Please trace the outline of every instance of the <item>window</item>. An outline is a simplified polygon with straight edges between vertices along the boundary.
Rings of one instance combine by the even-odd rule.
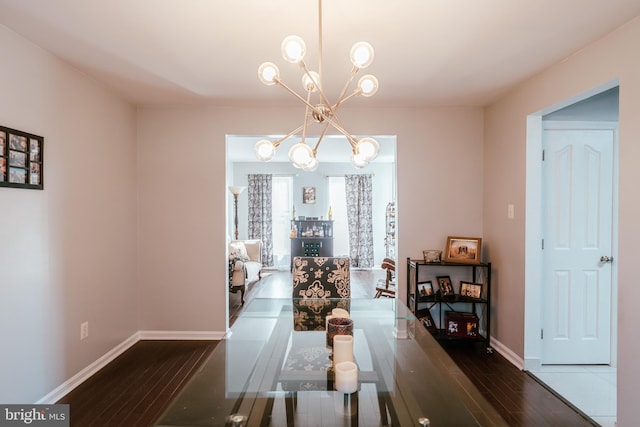
[[[290,222],[292,215],[293,200],[292,196],[293,178],[290,176],[274,176],[272,179],[272,221],[273,251],[274,265],[277,267],[284,267],[288,268],[290,264],[290,242],[289,238],[290,228]]]
[[[333,233],[334,239],[333,243],[334,251],[334,256],[349,256],[349,243],[346,198],[345,181],[345,177],[329,177],[329,201],[333,215]]]

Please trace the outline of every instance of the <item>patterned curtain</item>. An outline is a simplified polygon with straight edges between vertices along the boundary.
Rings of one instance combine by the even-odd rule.
[[[273,248],[272,225],[272,174],[248,174],[248,235],[249,239],[260,239],[262,242],[262,252],[261,257],[263,266],[273,266]]]
[[[345,180],[347,204],[347,215],[349,238],[349,253],[352,267],[372,268],[374,259],[373,254],[372,198],[372,175],[356,174],[358,175],[345,175]]]

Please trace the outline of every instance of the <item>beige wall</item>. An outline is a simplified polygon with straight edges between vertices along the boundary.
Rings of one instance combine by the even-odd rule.
[[[619,197],[619,242],[617,266],[619,270],[618,399],[618,426],[635,426],[635,402],[640,389],[640,368],[637,363],[640,352],[636,325],[640,324],[640,311],[636,308],[640,295],[640,288],[637,284],[638,273],[633,258],[638,252],[636,243],[640,238],[640,202],[636,185],[640,180],[640,171],[637,165],[640,157],[640,57],[637,52],[640,35],[640,19],[636,19],[609,36],[532,79],[486,110],[485,132],[484,237],[492,244],[491,259],[494,266],[495,333],[498,340],[520,356],[524,356],[524,294],[525,290],[524,251],[525,219],[524,215],[526,119],[528,115],[617,78],[620,82]],[[506,203],[515,203],[518,214],[514,221],[506,220]]]
[[[140,280],[143,303],[141,311],[141,330],[224,331],[226,319],[225,285],[226,271],[226,203],[231,202],[225,180],[225,134],[281,134],[290,126],[291,118],[299,116],[300,108],[269,109],[197,107],[149,108],[139,110],[139,146]],[[397,134],[398,206],[399,259],[421,257],[423,249],[444,247],[447,235],[482,236],[482,110],[475,108],[444,108],[440,109],[411,109],[344,111],[341,117],[352,133]],[[399,283],[403,295],[405,271],[401,267]]]
[[[0,25],[0,55],[3,59],[0,68],[0,124],[44,136],[44,191],[0,187],[0,358],[0,403],[34,403],[137,331],[135,177],[135,110],[88,78]],[[80,324],[89,320],[90,337],[80,342]]]

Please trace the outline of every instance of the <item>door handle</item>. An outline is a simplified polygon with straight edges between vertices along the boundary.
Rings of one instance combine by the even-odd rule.
[[[600,259],[600,262],[605,263],[612,263],[613,261],[613,257],[606,256],[602,256]]]

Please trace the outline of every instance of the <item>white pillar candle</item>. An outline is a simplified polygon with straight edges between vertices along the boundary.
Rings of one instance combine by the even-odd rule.
[[[346,394],[350,394],[356,392],[358,388],[358,370],[357,365],[353,362],[346,361],[336,364],[334,369],[335,373],[335,389]]]
[[[332,317],[337,317],[350,319],[350,315],[348,311],[344,309],[338,308],[334,308],[332,311]]]
[[[353,363],[353,336],[349,335],[335,335],[333,342],[333,364],[335,365],[342,362],[348,361]]]

